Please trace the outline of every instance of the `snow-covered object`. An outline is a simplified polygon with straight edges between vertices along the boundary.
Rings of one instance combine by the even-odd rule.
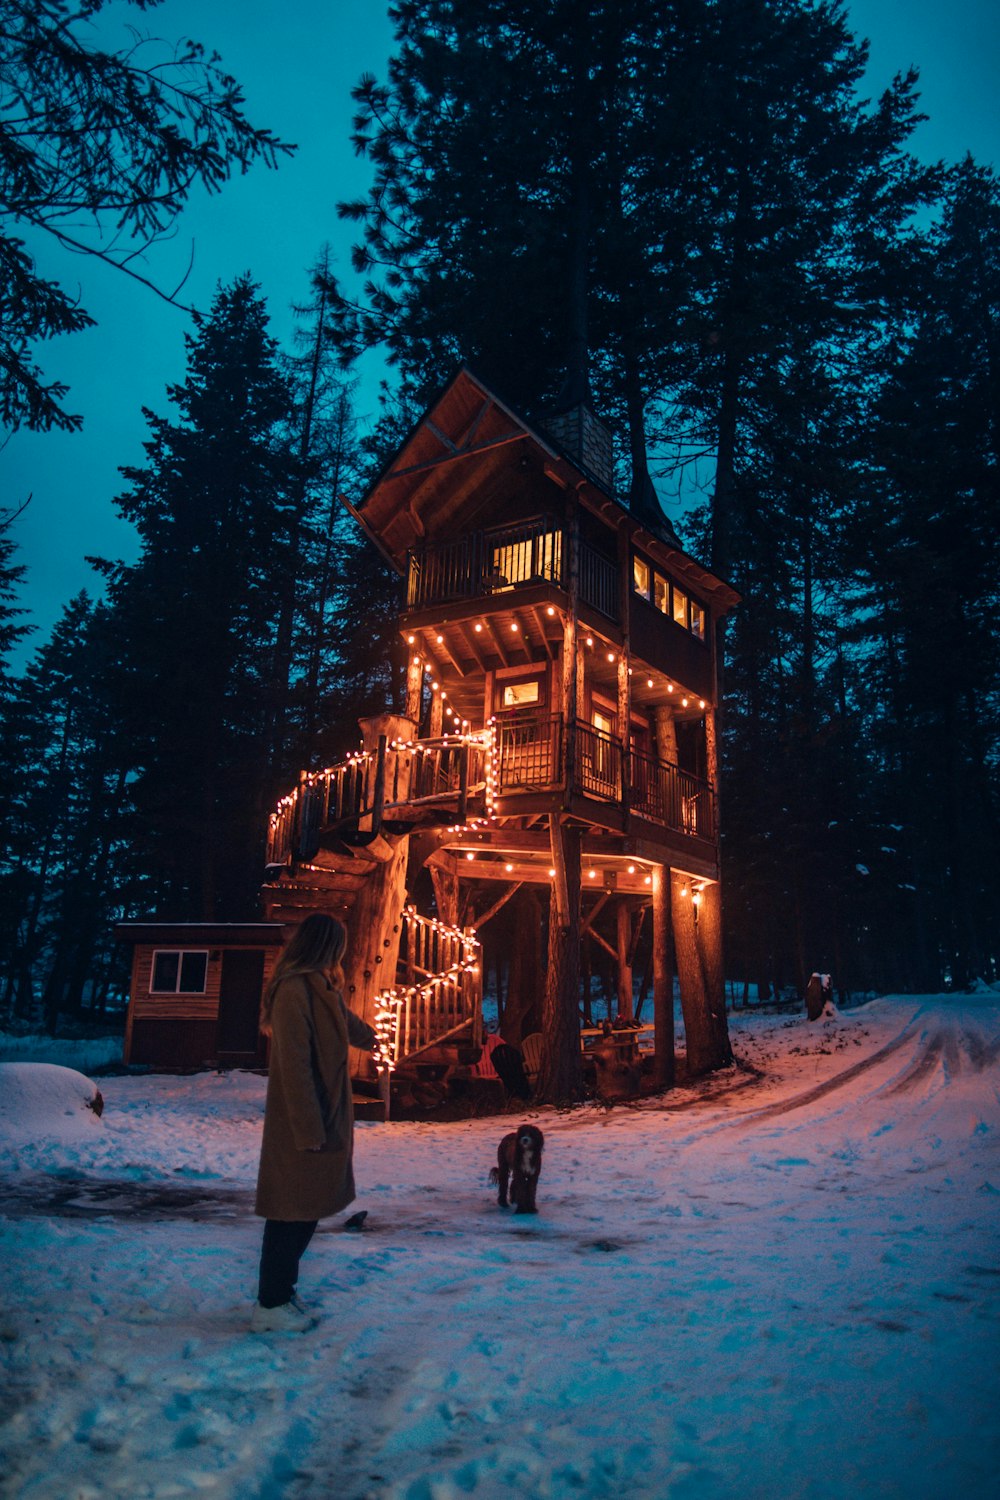
[[[96,1085],[84,1075],[69,1068],[46,1063],[9,1062],[0,1064],[0,1134],[40,1141],[53,1136],[90,1135],[99,1124],[99,1117],[103,1109],[103,1099]]]

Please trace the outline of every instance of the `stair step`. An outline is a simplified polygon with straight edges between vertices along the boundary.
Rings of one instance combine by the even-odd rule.
[[[385,1103],[383,1099],[355,1093],[353,1097],[353,1110],[355,1120],[374,1121],[385,1122]]]

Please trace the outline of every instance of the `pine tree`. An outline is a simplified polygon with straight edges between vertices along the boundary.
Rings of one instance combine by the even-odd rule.
[[[151,430],[145,467],[123,470],[130,486],[118,502],[120,512],[137,527],[143,551],[134,567],[104,567],[122,649],[115,687],[136,770],[134,785],[137,854],[156,874],[158,908],[164,917],[208,919],[252,911],[260,876],[265,811],[289,767],[274,763],[274,726],[288,710],[288,677],[276,647],[278,626],[295,560],[292,542],[298,520],[295,456],[288,447],[290,393],[257,289],[246,276],[217,293],[211,312],[188,338],[188,374],[167,392],[176,420],[145,413]]]

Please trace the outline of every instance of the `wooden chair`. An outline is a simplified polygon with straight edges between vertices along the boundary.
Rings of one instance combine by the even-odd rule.
[[[532,1033],[522,1039],[520,1045],[525,1071],[530,1082],[534,1085],[540,1072],[543,1037],[541,1033]]]

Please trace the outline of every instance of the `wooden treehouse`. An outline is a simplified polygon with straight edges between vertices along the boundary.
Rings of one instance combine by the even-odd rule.
[[[404,711],[362,722],[363,748],[345,764],[302,775],[271,816],[265,906],[268,920],[288,922],[319,908],[343,917],[349,926],[349,1003],[384,1032],[392,1065],[401,1071],[478,1046],[481,1033],[481,977],[477,931],[519,893],[531,893],[520,951],[538,954],[544,978],[540,1072],[542,1097],[572,1098],[581,1079],[579,951],[585,935],[615,956],[619,1017],[632,1015],[632,962],[639,933],[651,918],[655,1076],[660,1085],[673,1081],[673,976],[679,977],[689,1062],[696,1073],[717,1062],[725,1037],[721,951],[717,788],[715,623],[738,596],[682,551],[659,509],[629,510],[612,493],[610,435],[584,404],[533,427],[464,368],[429,409],[360,504],[348,508],[407,584],[399,627],[408,662]],[[414,909],[414,892],[433,890],[433,912]]]

